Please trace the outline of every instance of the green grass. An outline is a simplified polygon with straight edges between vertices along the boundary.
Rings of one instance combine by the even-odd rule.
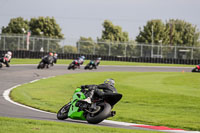
[[[106,127],[96,126],[92,125],[78,124],[68,123],[58,122],[48,121],[36,120],[24,119],[14,118],[0,117],[0,133],[79,133],[77,132],[86,133],[129,133],[158,133],[160,132],[147,131],[143,131],[127,129],[116,128]]]
[[[116,116],[112,118],[112,120],[119,121],[123,121],[135,123],[145,124],[166,126],[174,128],[180,128],[190,130],[200,130],[200,81],[199,74],[195,73],[191,73],[171,72],[170,73],[164,72],[95,72],[91,73],[69,74],[47,79],[43,79],[37,82],[32,83],[23,85],[13,90],[11,94],[12,99],[21,103],[41,109],[53,112],[57,112],[63,105],[69,101],[76,87],[86,84],[99,84],[103,82],[105,78],[114,78],[116,81],[116,87],[119,92],[123,94],[123,98],[114,108],[117,112]]]
[[[144,63],[130,62],[114,61],[101,61],[101,64],[99,65],[121,65],[136,66],[170,66],[174,67],[172,66],[181,67],[194,67],[194,65],[190,65],[174,64],[167,64],[151,63]],[[17,59],[15,58],[11,60],[11,64],[37,64],[39,63],[41,59]],[[71,63],[72,61],[73,60],[58,59],[57,65],[58,64],[65,64],[67,65]],[[89,62],[89,60],[86,60],[84,64],[90,63]]]

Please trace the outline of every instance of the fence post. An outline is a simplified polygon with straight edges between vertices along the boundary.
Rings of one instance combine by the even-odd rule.
[[[153,59],[153,43],[151,46],[151,56]]]
[[[95,55],[95,50],[96,46],[95,48],[95,42],[94,44],[93,55]]]
[[[49,37],[48,39],[47,48],[47,52],[49,52]]]
[[[141,58],[143,55],[143,44],[139,45],[141,46],[141,56],[140,54]]]
[[[126,58],[127,48],[127,43],[125,43],[125,56]]]
[[[193,59],[193,48],[191,48],[191,59]]]
[[[3,48],[5,52],[5,35],[4,37],[4,43]]]
[[[111,54],[111,41],[109,44],[109,57]]]
[[[17,50],[21,49],[20,48],[20,37],[18,35],[18,46]]]
[[[35,37],[31,39],[33,39],[33,51],[35,51]]]
[[[160,51],[161,59],[163,57],[162,54],[162,44],[161,42]]]
[[[81,43],[77,42],[78,50],[78,54],[80,54],[80,44]]]
[[[175,45],[174,48],[175,52],[174,50],[175,54],[174,52],[174,58],[176,59],[177,58],[176,53],[177,55],[177,49]]]
[[[64,54],[64,44],[65,38],[63,41],[62,53]]]
[[[23,51],[24,49],[24,33],[23,35]]]

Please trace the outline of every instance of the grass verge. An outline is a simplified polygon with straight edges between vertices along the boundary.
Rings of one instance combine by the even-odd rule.
[[[180,128],[190,130],[200,130],[200,85],[200,81],[199,74],[195,73],[181,73],[176,72],[172,73],[160,72],[95,72],[91,73],[70,74],[47,79],[43,79],[37,82],[32,83],[23,85],[14,89],[11,93],[11,98],[21,103],[41,109],[53,112],[57,112],[61,107],[68,102],[72,95],[76,87],[86,84],[99,84],[103,82],[105,78],[114,78],[116,81],[116,87],[119,92],[123,94],[123,98],[114,108],[117,112],[116,116],[111,119],[113,120],[130,122],[135,123],[155,125],[162,126],[166,126],[174,128]]]
[[[24,119],[14,118],[0,117],[0,129],[1,127],[0,133],[67,133],[65,132],[74,133],[79,133],[77,132],[86,133],[129,133],[158,133],[160,132],[150,131],[146,131],[126,129],[117,128],[105,127],[91,125],[79,124],[70,123],[58,122],[48,121],[36,120]]]
[[[136,66],[164,66],[179,67],[194,67],[194,65],[190,65],[174,64],[167,64],[151,63],[144,63],[130,62],[114,61],[101,61],[101,64],[99,65],[121,65]],[[12,58],[11,64],[37,64],[39,63],[41,59],[18,59],[14,58],[13,60]],[[57,65],[58,64],[65,64],[67,65],[71,63],[72,61],[73,60],[58,59]],[[84,64],[90,63],[89,62],[89,60],[86,60]]]

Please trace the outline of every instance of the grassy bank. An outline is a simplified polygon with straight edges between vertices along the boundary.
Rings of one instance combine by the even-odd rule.
[[[114,78],[116,81],[116,87],[119,92],[123,94],[123,98],[114,108],[117,112],[117,114],[112,120],[154,125],[166,126],[176,128],[180,128],[190,130],[200,130],[200,85],[200,81],[199,74],[193,73],[181,73],[151,72],[146,72],[142,73],[136,72],[101,72],[97,73],[93,72],[93,73],[70,74],[47,79],[43,79],[39,81],[30,84],[26,84],[17,88],[12,91],[11,96],[14,100],[37,108],[53,112],[57,112],[61,107],[63,105],[68,102],[72,95],[75,88],[81,85],[88,84],[99,84],[103,82],[105,78]]]
[[[151,63],[144,63],[130,62],[114,61],[101,61],[101,64],[99,65],[121,65],[136,66],[170,66],[185,67],[194,67],[194,65],[189,65],[173,64],[167,64]],[[37,64],[39,63],[41,59],[18,59],[14,58],[13,60],[12,58],[11,64]],[[59,59],[57,63],[58,64],[65,64],[67,65],[71,63],[72,61],[73,60],[69,60]],[[89,60],[86,60],[84,64],[90,63],[89,62]]]
[[[12,118],[0,117],[0,129],[1,127],[0,133],[67,133],[65,132],[72,133],[79,133],[77,132],[86,133],[129,133],[158,133],[160,132],[147,131],[143,131],[127,129],[114,128],[106,127],[95,126],[82,124],[65,123],[61,122],[44,121],[40,120],[21,119],[17,118]]]

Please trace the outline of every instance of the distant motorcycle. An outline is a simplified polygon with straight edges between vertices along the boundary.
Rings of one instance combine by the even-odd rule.
[[[77,69],[79,66],[78,60],[74,60],[73,62],[69,64],[68,69],[68,70],[72,69],[73,70]]]
[[[3,63],[3,60],[9,60],[5,57],[1,57],[0,60],[0,68],[2,68],[4,66],[6,65]]]
[[[96,66],[94,61],[92,59],[84,68],[85,70],[90,69],[88,70],[96,69]]]
[[[200,65],[196,65],[196,67],[192,69],[192,72],[200,72]]]
[[[100,57],[98,58],[94,61],[95,60],[92,60],[86,65],[84,69],[87,70],[87,69],[92,70],[93,69],[97,69],[97,67],[100,63],[101,58]]]
[[[54,60],[53,55],[53,53],[49,53],[49,55],[45,55],[40,62],[37,67],[39,69],[49,68],[49,65],[54,66],[52,65]]]

